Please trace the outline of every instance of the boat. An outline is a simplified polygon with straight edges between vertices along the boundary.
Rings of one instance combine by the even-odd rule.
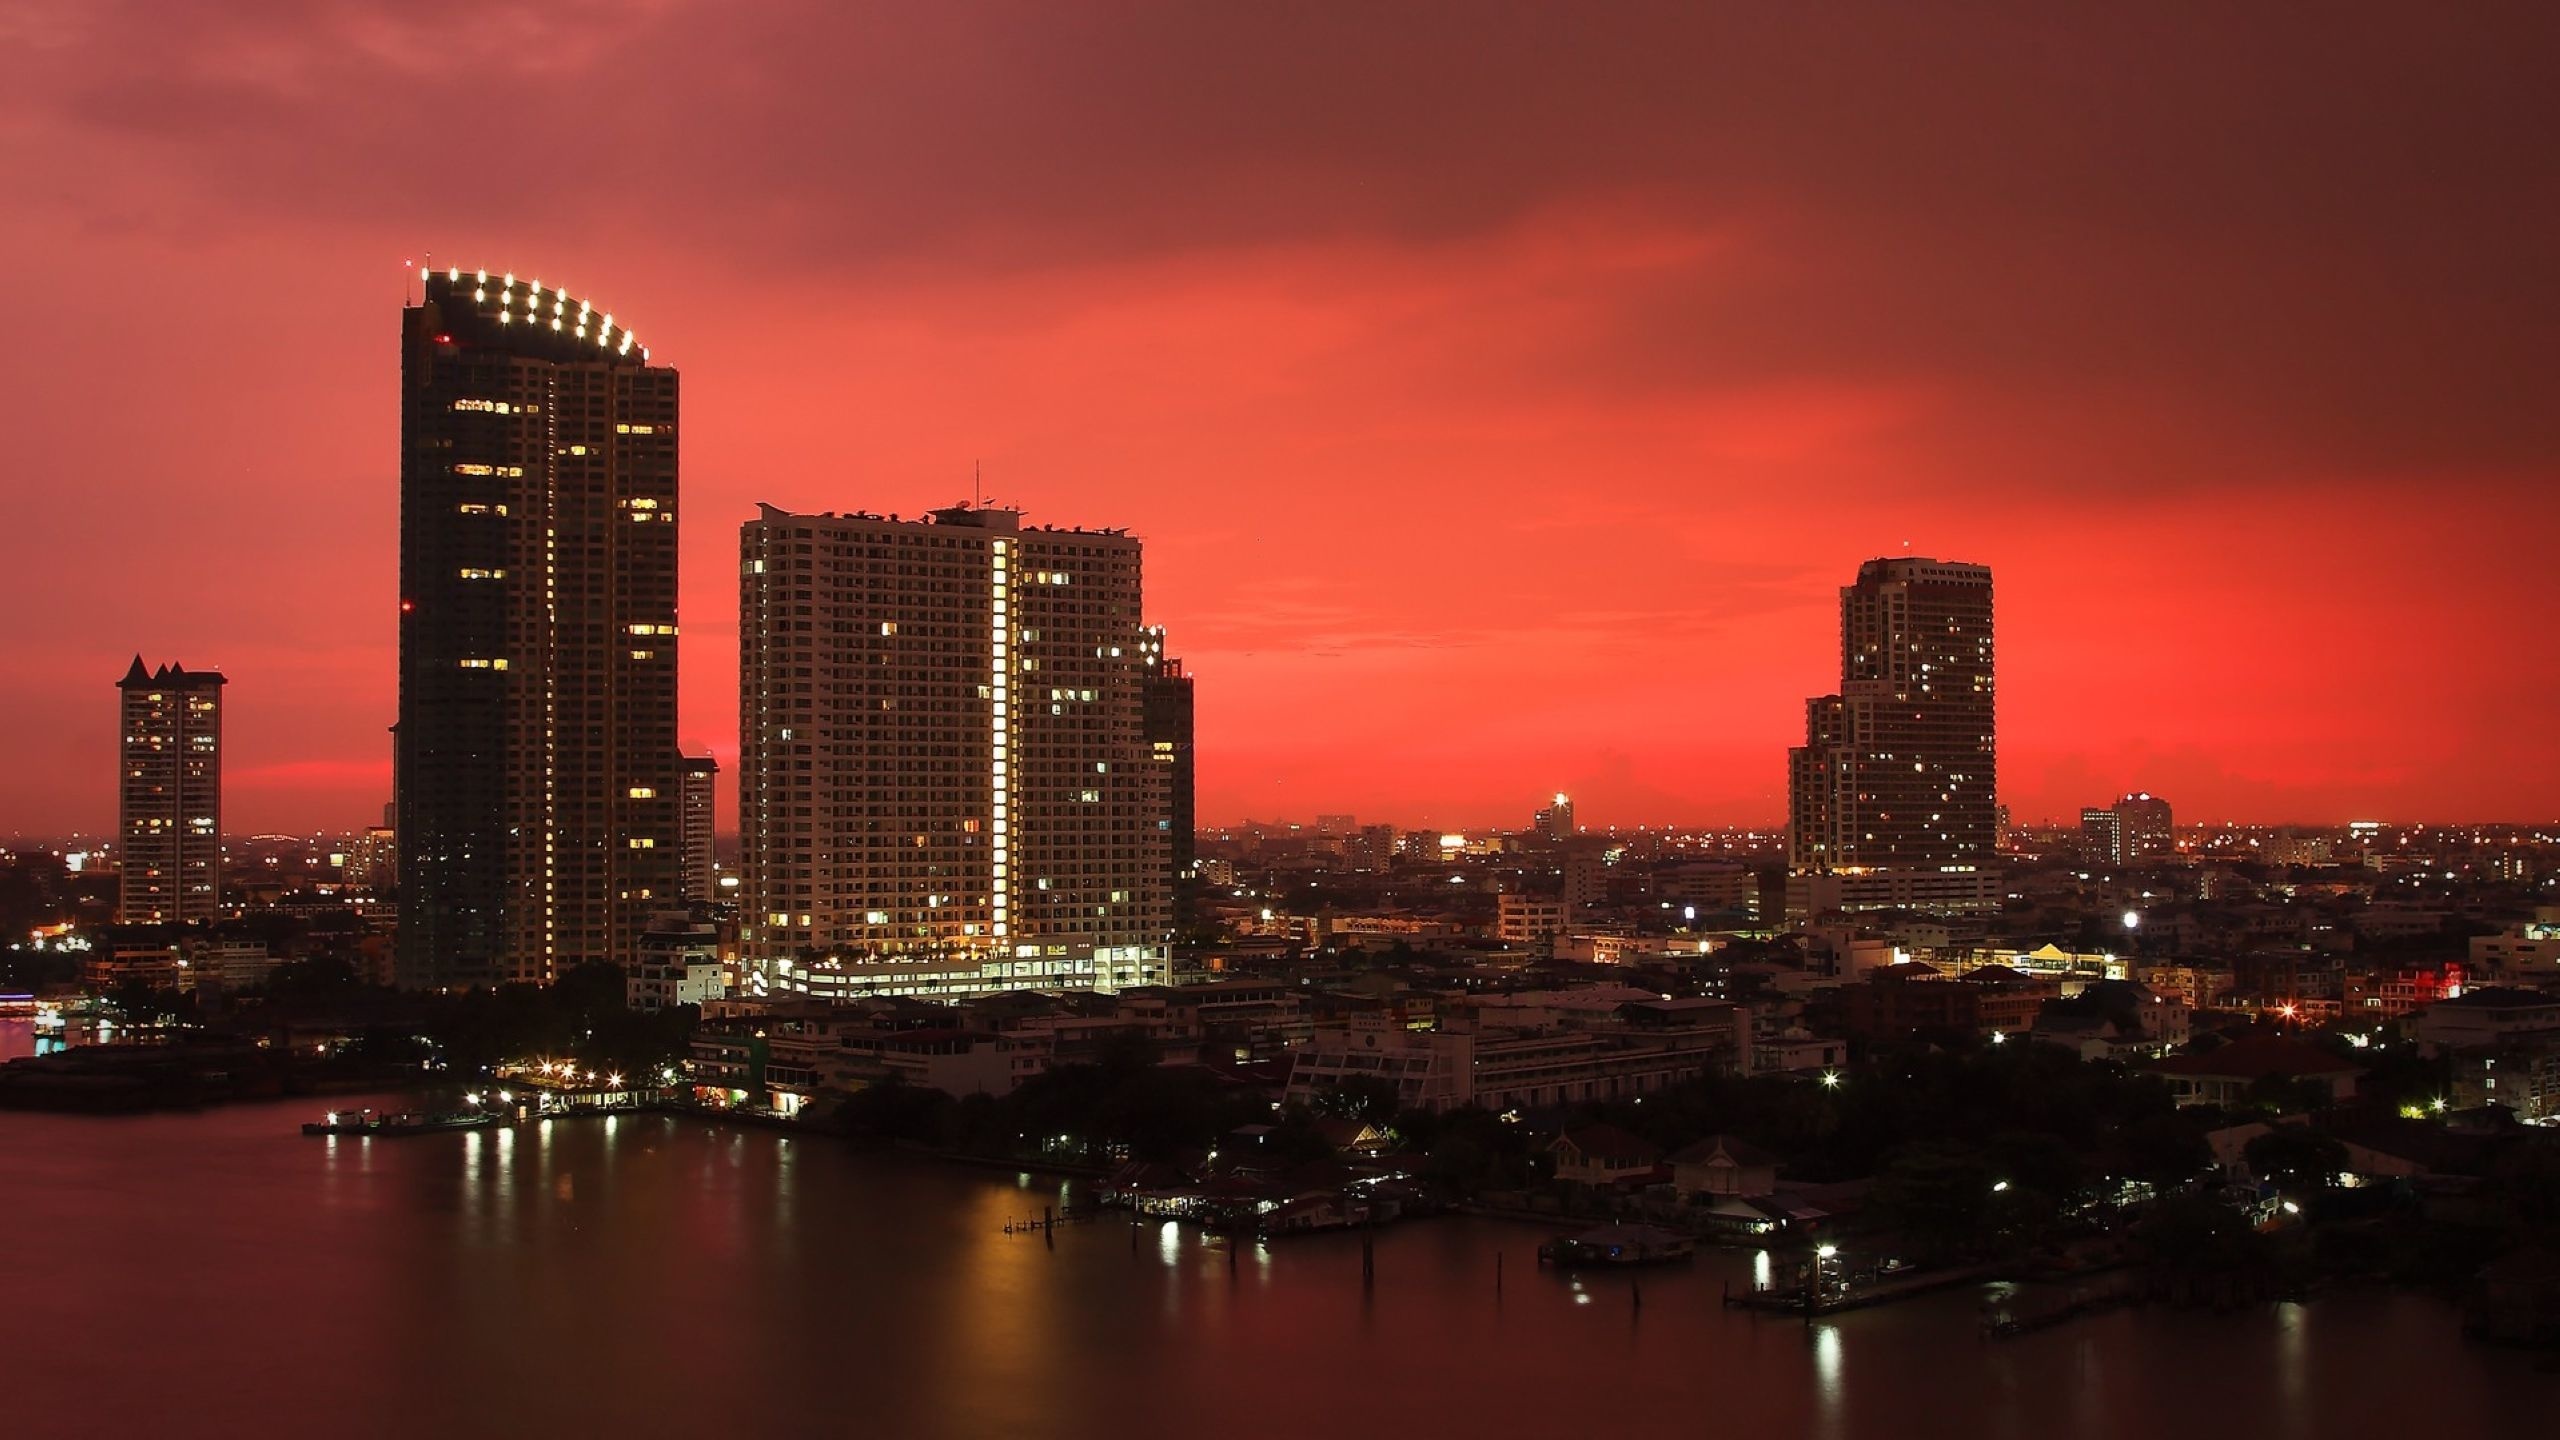
[[[1572,1236],[1559,1237],[1539,1246],[1539,1259],[1561,1266],[1635,1266],[1659,1264],[1691,1259],[1696,1249],[1693,1236],[1641,1224],[1609,1224]]]
[[[322,1121],[304,1123],[301,1131],[307,1136],[357,1135],[396,1138],[449,1131],[488,1128],[501,1124],[504,1116],[498,1111],[470,1110],[456,1112],[380,1114],[370,1111],[332,1112]]]

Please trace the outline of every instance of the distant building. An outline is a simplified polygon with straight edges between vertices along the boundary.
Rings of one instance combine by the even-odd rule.
[[[1787,914],[1799,918],[1877,911],[1914,911],[1935,914],[1977,914],[1999,910],[2006,892],[1998,871],[1958,867],[1941,871],[1910,869],[1792,873],[1786,877]]]
[[[1790,862],[1799,874],[1954,873],[1990,868],[1998,848],[1992,576],[1985,566],[1908,557],[1867,561],[1841,596],[1841,691],[1808,701],[1805,744],[1789,752]]]
[[[659,916],[640,940],[625,973],[627,1007],[649,1014],[685,1005],[701,1005],[724,996],[725,990],[716,926],[695,922],[679,912]]]
[[[719,768],[715,757],[706,756],[683,756],[679,764],[680,784],[679,822],[680,890],[681,898],[696,904],[707,904],[716,900],[715,829],[717,779]]]
[[[2143,864],[2175,853],[2174,823],[2169,802],[2144,792],[2128,794],[2109,806],[2084,808],[2081,815],[2082,844],[2093,862],[2113,865]]]
[[[1573,802],[1566,794],[1559,792],[1554,795],[1551,804],[1534,812],[1532,823],[1532,831],[1546,840],[1560,842],[1576,834],[1575,812]]]
[[[2102,864],[2122,863],[2123,841],[2120,815],[2113,806],[2091,806],[2082,808],[2080,819],[2080,840],[2082,852],[2091,863]]]
[[[1977,967],[1960,975],[1947,974],[1920,962],[1904,962],[1869,971],[1865,983],[1843,987],[1844,1027],[1851,1038],[1887,1042],[1926,1032],[2022,1034],[2031,1031],[2045,1002],[2061,994],[2059,982],[1995,965]]]
[[[2469,954],[2473,970],[2495,976],[2542,981],[2560,978],[2560,907],[2542,907],[2534,920],[2517,923],[2497,935],[2475,936],[2469,940]]]
[[[1507,945],[1530,947],[1543,951],[1549,949],[1568,924],[1568,905],[1558,898],[1506,892],[1497,899],[1497,938]]]
[[[1170,884],[1177,886],[1191,878],[1196,860],[1194,734],[1194,682],[1181,661],[1166,654],[1163,627],[1148,627],[1141,642],[1143,729],[1151,760],[1162,773],[1164,802],[1157,824],[1166,834]],[[1319,829],[1330,836],[1350,833],[1351,816],[1320,816]]]
[[[1108,990],[1166,980],[1170,909],[1167,774],[1146,740],[1147,633],[1141,620],[1141,542],[1123,532],[1024,527],[1018,510],[957,506],[915,520],[860,514],[795,514],[766,505],[741,529],[740,943],[756,981],[771,988],[849,993],[947,978],[955,993],[1009,985]]]
[[[2207,1053],[2179,1055],[2149,1064],[2146,1069],[2167,1081],[2177,1104],[2235,1105],[2250,1101],[2254,1087],[2270,1082],[2319,1087],[2333,1103],[2352,1099],[2363,1068],[2335,1058],[2307,1042],[2274,1036],[2255,1036],[2233,1041]]]
[[[370,827],[357,838],[351,852],[345,875],[349,882],[375,892],[389,891],[397,884],[397,833],[388,825]]]
[[[2144,791],[2121,797],[2112,808],[2117,816],[2120,839],[2119,863],[2137,864],[2171,855],[2176,849],[2172,808],[2168,801]]]
[[[1677,907],[1694,908],[1702,914],[1733,913],[1757,918],[1761,908],[1760,877],[1750,869],[1735,862],[1701,861],[1663,867],[1653,875],[1656,895]]]
[[[399,685],[395,772],[401,901],[396,970],[404,987],[442,989],[548,979],[583,962],[625,962],[652,915],[678,896],[677,655],[678,373],[651,361],[624,323],[591,302],[506,273],[428,271],[421,302],[404,310],[402,328]]]
[[[1668,1007],[1631,1004],[1558,1023],[1512,1025],[1494,1016],[1479,1018],[1472,1028],[1419,1031],[1394,1027],[1378,1016],[1359,1016],[1347,1025],[1319,1025],[1292,1053],[1287,1096],[1304,1104],[1354,1078],[1382,1080],[1395,1087],[1398,1107],[1442,1111],[1474,1105],[1497,1111],[1577,1102],[1632,1098],[1713,1075],[1748,1072],[1751,1061],[1750,1013],[1723,1001]]]
[[[219,915],[221,899],[221,735],[223,675],[212,671],[189,672],[175,663],[147,672],[138,654],[120,683],[119,804],[119,922],[130,924],[211,922]]]

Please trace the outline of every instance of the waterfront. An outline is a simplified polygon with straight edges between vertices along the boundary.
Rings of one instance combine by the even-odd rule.
[[[1640,1432],[1844,1436],[1914,1433],[2310,1437],[2410,1429],[2485,1434],[2560,1399],[2548,1362],[2465,1344],[2447,1307],[2416,1296],[2348,1295],[2232,1316],[2120,1311],[2008,1343],[1978,1338],[1979,1292],[1960,1292],[1807,1325],[1725,1309],[1723,1283],[1748,1283],[1751,1256],[1715,1253],[1683,1269],[1567,1280],[1532,1263],[1539,1230],[1470,1218],[1419,1223],[1375,1234],[1377,1283],[1363,1290],[1360,1235],[1297,1239],[1230,1257],[1222,1239],[1110,1222],[1059,1229],[1052,1244],[1002,1227],[1061,1199],[1059,1182],[848,1152],[834,1143],[653,1115],[388,1142],[302,1138],[305,1103],[123,1118],[0,1114],[0,1343],[19,1416],[45,1435],[865,1434],[1086,1436]]]

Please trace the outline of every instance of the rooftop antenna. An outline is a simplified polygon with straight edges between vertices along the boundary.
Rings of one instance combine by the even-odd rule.
[[[972,508],[984,508],[982,477],[982,462],[973,459],[973,483]]]

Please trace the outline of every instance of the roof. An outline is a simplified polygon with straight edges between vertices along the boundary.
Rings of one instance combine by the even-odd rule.
[[[2363,1073],[2362,1067],[2337,1058],[2307,1043],[2278,1036],[2253,1036],[2229,1043],[2206,1053],[2180,1055],[2154,1063],[2147,1069],[2164,1075],[2253,1080],[2272,1077],[2284,1078]]]
[[[2511,987],[2489,987],[2469,990],[2435,1003],[2445,1007],[2480,1009],[2518,1009],[2548,1007],[2560,1004],[2560,998],[2537,991]]]
[[[638,346],[638,361],[629,360],[637,338],[611,314],[592,302],[569,295],[563,287],[546,287],[535,277],[519,282],[514,273],[447,267],[422,270],[422,304],[415,310],[433,313],[439,343],[450,343],[457,337],[482,345],[502,345],[511,353],[552,360],[646,362],[649,354],[646,346]]]
[[[218,671],[187,672],[181,664],[167,664],[154,671],[147,670],[138,652],[133,658],[128,670],[118,683],[120,689],[145,688],[160,688],[169,689],[218,687],[227,683],[226,678]]]
[[[1569,1127],[1548,1147],[1552,1150],[1568,1144],[1585,1155],[1610,1161],[1651,1164],[1659,1160],[1660,1150],[1650,1142],[1612,1125],[1597,1122]]]
[[[1719,1153],[1736,1165],[1743,1167],[1775,1167],[1781,1163],[1779,1157],[1735,1136],[1718,1134],[1708,1136],[1673,1153],[1668,1162],[1675,1165],[1698,1164],[1710,1161]]]

